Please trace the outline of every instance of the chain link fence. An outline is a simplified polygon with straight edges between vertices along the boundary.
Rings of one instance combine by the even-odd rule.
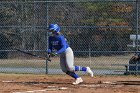
[[[17,51],[15,49],[20,49],[33,54],[41,56],[46,56],[47,45],[48,43],[47,37],[48,39],[47,30],[48,24],[52,23],[56,23],[60,25],[61,31],[67,39],[68,42],[74,52],[75,58],[75,65],[87,66],[91,67],[95,74],[99,75],[100,74],[104,75],[105,74],[123,74],[122,70],[127,69],[123,66],[114,66],[111,64],[129,64],[129,60],[134,53],[138,52],[139,44],[139,14],[140,2],[136,0],[64,0],[60,1],[56,0],[50,1],[52,0],[43,0],[39,1],[27,0],[20,0],[16,1],[10,0],[0,0],[0,16],[1,20],[0,25],[0,39],[1,37],[0,46],[0,72],[9,73],[39,73],[58,74],[62,74],[59,64],[59,57],[52,58],[52,63],[45,60],[41,60],[35,57],[30,56]],[[131,35],[133,38],[131,41]]]

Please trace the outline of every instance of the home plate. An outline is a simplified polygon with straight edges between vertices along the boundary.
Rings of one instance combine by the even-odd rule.
[[[65,90],[69,88],[66,87],[60,87],[59,90]]]

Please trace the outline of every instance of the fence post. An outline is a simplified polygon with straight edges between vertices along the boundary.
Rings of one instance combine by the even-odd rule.
[[[48,2],[46,2],[46,25],[48,28]],[[48,60],[46,60],[46,74],[48,74]],[[48,50],[48,32],[47,33],[46,37],[47,35],[47,43],[46,44],[47,46],[46,46]],[[48,56],[48,55],[47,54],[47,56]]]
[[[139,11],[138,4],[138,0],[136,0],[136,49],[138,52],[138,37],[139,25]]]

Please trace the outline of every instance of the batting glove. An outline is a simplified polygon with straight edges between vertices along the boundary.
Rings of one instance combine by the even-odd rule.
[[[48,57],[53,57],[57,55],[57,53],[52,52],[48,54],[50,56]]]

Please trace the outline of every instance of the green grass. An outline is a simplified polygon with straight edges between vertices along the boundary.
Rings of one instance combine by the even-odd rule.
[[[75,65],[84,66],[89,66],[93,69],[102,69],[113,70],[111,69],[118,70],[125,70],[125,67],[121,66],[111,66],[111,64],[128,64],[128,62],[132,55],[119,55],[117,56],[107,56],[93,57],[81,58],[83,57],[75,58],[74,60]],[[4,67],[7,68],[5,67],[18,68],[45,68],[46,66],[46,61],[44,60],[38,60],[32,59],[28,60],[24,59],[25,60],[21,59],[6,59],[8,60],[4,59],[6,60],[0,60],[0,67]],[[59,58],[52,58],[52,62],[48,62],[48,67],[51,68],[59,69],[60,67],[60,65]]]

